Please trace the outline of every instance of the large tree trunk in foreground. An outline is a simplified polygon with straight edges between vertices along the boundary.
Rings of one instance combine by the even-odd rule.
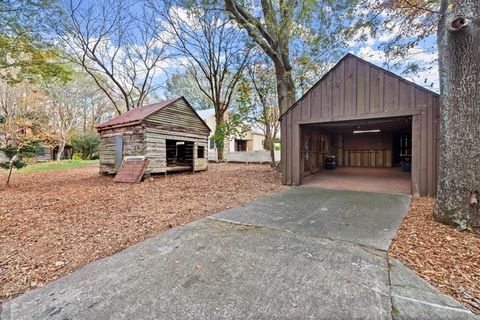
[[[438,26],[438,41],[441,98],[440,123],[440,155],[437,203],[434,215],[436,220],[448,224],[464,227],[478,227],[480,222],[480,17],[480,4],[479,0],[450,1],[442,0],[441,10],[443,14]]]

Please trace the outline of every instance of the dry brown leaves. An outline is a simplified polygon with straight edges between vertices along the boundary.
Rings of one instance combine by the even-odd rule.
[[[480,234],[467,231],[461,232],[451,227],[436,222],[433,218],[433,211],[435,200],[431,198],[413,198],[409,211],[402,224],[389,250],[389,255],[398,259],[415,271],[422,277],[434,285],[441,291],[452,296],[476,313],[480,315]]]
[[[188,173],[157,177],[139,184],[115,184],[112,176],[99,176],[97,166],[68,170],[15,175],[9,188],[0,187],[0,301],[3,301],[65,275],[92,261],[112,254],[170,227],[182,224],[285,188],[281,185],[279,173],[264,165],[226,164],[211,164],[208,171],[194,174]],[[1,176],[0,184],[5,184]]]

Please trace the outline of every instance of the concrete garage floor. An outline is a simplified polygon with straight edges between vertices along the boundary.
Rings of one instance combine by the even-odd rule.
[[[411,194],[411,174],[408,172],[404,172],[399,168],[377,168],[339,167],[334,170],[323,170],[318,173],[305,177],[302,182],[303,186],[321,187],[327,189],[335,189],[386,193],[407,194]]]
[[[474,315],[453,299],[440,293],[396,260],[388,258],[386,251],[409,205],[410,196],[307,188],[293,188],[288,191],[251,202],[244,206],[224,211],[210,217],[170,230],[114,255],[90,264],[70,275],[3,304],[2,319],[445,319],[477,319]]]

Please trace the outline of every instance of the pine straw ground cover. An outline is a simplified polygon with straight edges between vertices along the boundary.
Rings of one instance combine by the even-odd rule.
[[[460,232],[454,228],[435,222],[432,216],[435,200],[431,198],[413,198],[409,211],[389,249],[389,255],[398,259],[415,271],[422,277],[434,285],[441,291],[454,297],[475,313],[480,314],[480,234],[467,231]]]
[[[139,184],[115,184],[110,176],[99,176],[97,166],[69,170],[20,174],[12,176],[12,185],[8,188],[3,187],[5,177],[0,177],[0,260],[0,301],[4,301],[69,273],[90,262],[112,254],[170,227],[182,224],[285,188],[281,185],[279,173],[266,165],[210,164],[208,171],[193,174],[188,173],[157,177]]]

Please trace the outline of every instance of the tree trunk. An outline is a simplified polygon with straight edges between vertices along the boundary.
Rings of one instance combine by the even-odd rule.
[[[218,130],[225,120],[225,112],[222,108],[222,106],[220,106],[215,109],[217,109],[215,113],[216,126],[216,130]],[[220,144],[217,140],[216,142],[217,154],[217,161],[220,162],[224,162],[225,158],[224,156],[225,152],[224,153],[225,149],[224,147],[225,143],[225,138],[223,138],[223,140]],[[216,136],[218,131],[217,131],[215,132]]]
[[[9,162],[9,170],[7,178],[6,185],[7,187],[9,184],[11,179],[11,175],[14,167],[14,163],[19,159],[18,154],[12,157]],[[17,153],[19,152],[17,148]]]
[[[440,155],[437,200],[434,216],[437,221],[461,227],[478,227],[480,222],[480,68],[480,13],[480,4],[479,0],[449,1],[443,0],[441,5],[442,17],[439,22],[437,34],[437,42],[439,54],[439,64],[441,99],[440,120]]]
[[[65,147],[66,143],[63,141],[62,140],[59,144],[59,146],[56,157],[56,160],[59,161],[63,158],[62,157]]]
[[[276,70],[277,91],[278,103],[280,114],[283,114],[295,101],[295,87],[293,79],[290,71],[285,70],[282,66],[275,66]]]
[[[263,147],[268,151],[270,152],[271,161],[270,163],[271,167],[276,167],[275,152],[275,140],[273,135],[272,130],[269,124],[267,124],[265,129],[264,132],[265,139]]]
[[[14,164],[10,165],[8,174],[6,182],[6,186],[8,186],[10,182],[11,176],[13,169],[13,165]]]
[[[271,161],[271,167],[274,168],[276,167],[276,165],[275,152],[274,141],[271,145],[270,151]]]

